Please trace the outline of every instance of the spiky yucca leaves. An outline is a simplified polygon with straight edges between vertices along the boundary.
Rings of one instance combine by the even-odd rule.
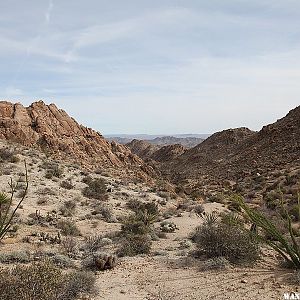
[[[266,216],[260,212],[251,208],[245,203],[243,198],[239,196],[235,196],[236,200],[242,209],[246,214],[250,220],[252,222],[265,233],[273,240],[267,239],[263,235],[258,232],[256,233],[256,237],[260,240],[265,242],[281,255],[287,262],[292,264],[296,269],[300,269],[300,246],[296,240],[293,231],[292,226],[292,222],[291,217],[286,209],[283,204],[283,200],[281,200],[281,206],[288,223],[288,228],[290,240],[284,236],[273,222]],[[298,192],[298,206],[300,211],[300,195]]]
[[[28,174],[26,162],[25,163],[25,182],[26,184],[23,192],[22,197],[17,204],[13,210],[13,202],[15,193],[18,188],[18,183],[14,184],[12,178],[9,183],[10,189],[10,196],[4,193],[0,193],[0,241],[2,240],[10,228],[13,218],[15,215],[20,206],[24,200],[27,194],[29,182],[28,184]]]

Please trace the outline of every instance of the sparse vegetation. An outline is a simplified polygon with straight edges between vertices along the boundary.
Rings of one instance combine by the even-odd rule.
[[[258,231],[256,234],[256,238],[260,240],[265,242],[281,255],[286,261],[288,263],[297,269],[300,269],[300,246],[296,239],[292,226],[292,218],[283,203],[283,199],[281,199],[281,209],[284,214],[287,221],[287,226],[289,234],[289,237],[286,237],[280,230],[276,224],[274,224],[270,218],[257,210],[251,209],[244,201],[240,196],[236,196],[236,200],[248,217],[258,228],[262,230],[262,234]],[[298,194],[298,209],[300,212],[300,194]],[[265,238],[267,234],[269,238]]]
[[[95,280],[94,274],[78,271],[74,271],[68,274],[64,274],[60,269],[49,262],[40,262],[27,266],[17,266],[11,269],[0,268],[0,286],[1,300],[21,299],[28,300],[58,300],[62,299],[67,300],[72,300],[77,298],[80,293],[87,293],[93,291]]]
[[[69,235],[73,236],[77,236],[80,235],[80,232],[75,222],[68,220],[60,220],[57,224],[57,228],[59,228],[60,229],[62,234],[66,236]]]
[[[106,200],[107,198],[107,193],[106,195],[107,190],[106,185],[104,180],[100,178],[95,178],[97,179],[93,179],[86,182],[87,186],[83,189],[82,193],[85,197],[100,200]]]

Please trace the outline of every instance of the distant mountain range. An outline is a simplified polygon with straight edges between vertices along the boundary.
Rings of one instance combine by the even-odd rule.
[[[114,141],[123,144],[127,144],[134,140],[139,140],[146,141],[153,145],[163,146],[179,144],[187,148],[191,148],[197,145],[211,135],[207,134],[185,134],[163,135],[153,135],[141,134],[131,135],[121,134],[119,135],[106,135],[105,138],[110,141]]]

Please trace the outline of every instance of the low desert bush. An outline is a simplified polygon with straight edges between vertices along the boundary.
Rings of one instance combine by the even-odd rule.
[[[59,178],[61,178],[63,176],[64,170],[59,164],[53,163],[54,164],[49,164],[47,169],[46,170],[45,178],[50,179],[54,177]]]
[[[70,190],[74,188],[74,186],[71,181],[65,180],[61,182],[60,187],[65,188],[65,189]]]
[[[121,244],[118,250],[118,256],[133,256],[141,254],[147,254],[150,252],[151,248],[152,242],[149,236],[147,235],[127,235],[121,242]]]
[[[82,191],[82,193],[85,197],[90,198],[101,200],[105,200],[107,199],[107,195],[106,194],[107,190],[106,185],[104,180],[100,178],[95,178],[97,179],[92,179],[92,180],[87,182],[88,187],[87,185]]]
[[[15,150],[11,149],[7,147],[5,148],[1,148],[0,151],[0,160],[2,161],[6,161],[10,162],[15,163],[19,162],[20,159],[16,156],[16,154]]]
[[[3,263],[7,264],[12,263],[27,263],[31,261],[30,253],[27,251],[13,251],[15,252],[10,252],[4,253],[6,252],[0,252],[0,262]]]
[[[204,254],[209,258],[224,257],[233,263],[249,263],[253,262],[259,258],[259,249],[258,244],[251,234],[241,226],[233,223],[224,223],[219,220],[215,220],[214,222],[205,222],[197,228],[192,237],[192,238],[196,243],[200,254]]]
[[[60,220],[57,224],[57,228],[59,228],[60,229],[62,234],[66,236],[69,235],[74,236],[76,236],[80,235],[80,231],[75,223],[75,222],[68,220]]]
[[[74,215],[76,208],[76,202],[73,200],[68,200],[64,202],[64,203],[60,208],[60,212],[61,212],[63,216],[68,217],[72,216],[73,215]]]
[[[93,290],[95,281],[95,276],[90,273],[75,271],[65,274],[57,267],[48,261],[35,263],[29,266],[17,266],[11,269],[0,268],[0,295],[1,300],[21,299],[28,300],[74,300],[78,298],[79,294],[83,293],[87,293]]]

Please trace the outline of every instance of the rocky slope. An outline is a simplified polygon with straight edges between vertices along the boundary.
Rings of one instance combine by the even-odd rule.
[[[19,103],[14,104],[6,101],[0,101],[0,138],[19,143],[26,146],[34,146],[52,155],[57,158],[70,160],[84,165],[92,169],[101,168],[105,170],[116,171],[120,173],[135,175],[144,179],[148,179],[155,174],[153,169],[145,164],[139,157],[133,154],[126,146],[115,143],[106,141],[100,133],[79,124],[65,112],[57,107],[53,104],[47,105],[42,101],[35,102],[28,107],[25,107]]]
[[[134,139],[129,143],[125,145],[135,154],[144,160],[152,159],[152,155],[157,151],[161,148],[160,147],[156,145],[153,145],[148,142],[147,141]]]
[[[148,142],[154,145],[164,146],[173,145],[179,144],[187,148],[191,148],[196,146],[204,141],[205,140],[201,138],[189,137],[181,138],[170,136],[167,136],[163,137],[158,137],[152,140],[149,140]]]
[[[197,178],[202,175],[209,175],[216,179],[232,179],[236,180],[255,173],[271,172],[277,169],[282,169],[286,167],[300,165],[300,106],[291,111],[283,118],[274,123],[264,127],[260,132],[253,132],[246,128],[230,129],[214,134],[202,143],[195,147],[187,151],[177,159],[168,165],[172,171],[175,178]]]
[[[186,148],[180,144],[178,144],[162,146],[155,145],[143,140],[134,140],[127,144],[126,145],[133,153],[137,155],[144,160],[148,162],[151,160],[162,163],[170,161],[176,158],[184,153],[187,149],[188,148]],[[153,163],[155,162],[150,162]]]
[[[137,140],[142,141],[146,143],[161,147],[164,146],[179,144],[187,148],[191,148],[194,147],[204,141],[207,135],[201,135],[201,137],[185,136],[184,134],[181,138],[181,135],[177,136],[161,136],[157,137],[145,135],[132,135],[134,136],[127,135],[129,136],[121,137],[114,137],[108,136],[107,140],[111,141],[115,141],[121,144],[129,144]]]

